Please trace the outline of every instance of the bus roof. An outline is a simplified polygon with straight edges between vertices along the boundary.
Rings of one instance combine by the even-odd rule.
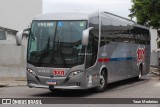
[[[89,17],[95,14],[95,15],[99,13],[97,12],[98,13],[94,12],[96,13],[91,12],[93,13],[89,12],[61,12],[57,13],[52,13],[46,14],[42,14],[36,17],[34,20],[88,20]]]
[[[38,16],[33,19],[35,20],[88,20],[90,16],[91,17],[94,16],[98,16],[98,12],[59,12],[55,13],[51,13],[38,15]],[[149,29],[149,28],[138,24],[134,21],[120,16],[107,12],[103,11],[104,12],[100,12],[100,14],[103,14],[109,17],[111,17],[119,20],[126,21],[129,23],[130,23],[134,26],[135,26],[145,29]]]

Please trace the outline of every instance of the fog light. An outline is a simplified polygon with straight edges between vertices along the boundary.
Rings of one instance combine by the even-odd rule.
[[[30,79],[29,81],[28,79],[28,83],[31,83]]]
[[[77,86],[80,86],[80,83],[78,81]]]
[[[29,69],[28,70],[29,73],[33,73],[33,70]]]
[[[37,74],[35,73],[36,72],[31,69],[27,69],[28,72],[34,76],[37,77]]]

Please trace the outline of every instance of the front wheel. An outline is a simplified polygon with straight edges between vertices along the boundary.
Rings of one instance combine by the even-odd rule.
[[[107,76],[105,72],[105,70],[103,70],[100,75],[100,82],[98,87],[96,87],[96,91],[99,92],[101,92],[105,90],[107,86]]]

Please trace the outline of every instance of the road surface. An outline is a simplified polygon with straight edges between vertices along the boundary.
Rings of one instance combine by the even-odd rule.
[[[108,87],[104,92],[100,93],[96,93],[93,89],[85,90],[66,90],[59,92],[51,92],[47,89],[35,88],[30,88],[26,86],[20,86],[2,87],[0,89],[0,98],[63,98],[63,100],[67,99],[68,97],[74,99],[75,97],[80,98],[160,98],[160,80],[158,76],[158,75],[153,74],[149,74],[144,76],[143,76],[141,80],[137,81],[133,79],[131,79],[114,83],[108,85]],[[143,105],[143,106],[147,107],[151,107],[148,105]],[[132,107],[136,107],[136,105],[132,105]],[[160,105],[159,105],[155,107],[160,107]],[[89,107],[84,105],[83,105],[85,107]],[[121,106],[123,107],[127,106],[125,105],[126,106]],[[104,107],[103,104],[102,107]],[[112,106],[113,105],[109,106],[112,107]],[[119,107],[121,107],[120,104]],[[72,107],[71,105],[70,107]]]

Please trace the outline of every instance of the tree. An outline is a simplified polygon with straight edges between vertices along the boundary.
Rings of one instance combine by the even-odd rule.
[[[130,10],[131,14],[128,16],[132,18],[131,19],[134,17],[136,17],[137,21],[137,23],[148,26],[152,26],[152,27],[157,29],[160,28],[160,0],[132,0],[133,4],[131,9]]]

